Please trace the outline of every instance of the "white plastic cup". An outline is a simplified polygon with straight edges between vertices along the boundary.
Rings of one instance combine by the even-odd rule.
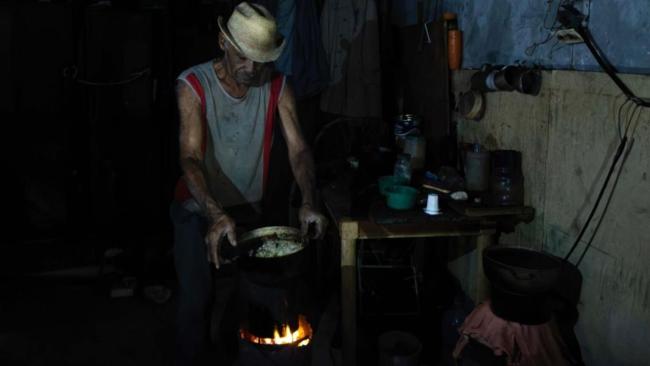
[[[440,214],[438,195],[433,193],[430,193],[427,198],[427,204],[425,209],[425,213],[431,215]]]

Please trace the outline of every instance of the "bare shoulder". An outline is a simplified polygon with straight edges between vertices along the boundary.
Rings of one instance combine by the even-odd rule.
[[[282,92],[278,101],[279,108],[295,108],[295,97],[293,89],[290,83],[285,80]]]
[[[199,98],[189,85],[185,82],[181,81],[177,81],[176,88],[176,92],[179,106],[189,106],[198,105],[200,102]]]

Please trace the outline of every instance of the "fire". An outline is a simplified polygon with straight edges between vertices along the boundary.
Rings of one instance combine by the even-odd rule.
[[[295,345],[299,347],[305,346],[309,344],[312,336],[312,328],[303,315],[300,315],[298,321],[298,329],[292,331],[290,327],[286,324],[280,327],[275,329],[273,338],[266,338],[258,337],[244,330],[240,330],[240,337],[252,343],[266,345]]]

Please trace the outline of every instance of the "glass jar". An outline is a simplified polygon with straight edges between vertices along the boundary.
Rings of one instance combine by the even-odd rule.
[[[524,191],[524,179],[521,167],[521,153],[517,151],[509,150],[492,151],[492,166],[490,178],[490,187],[493,203],[499,206],[519,206],[523,205]]]

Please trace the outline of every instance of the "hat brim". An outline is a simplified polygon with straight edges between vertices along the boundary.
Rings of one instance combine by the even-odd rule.
[[[223,17],[219,16],[218,19],[218,25],[225,38],[242,54],[246,57],[255,62],[264,63],[276,61],[280,56],[286,44],[286,39],[283,39],[281,45],[270,51],[264,51],[250,48],[237,43],[224,23]]]

